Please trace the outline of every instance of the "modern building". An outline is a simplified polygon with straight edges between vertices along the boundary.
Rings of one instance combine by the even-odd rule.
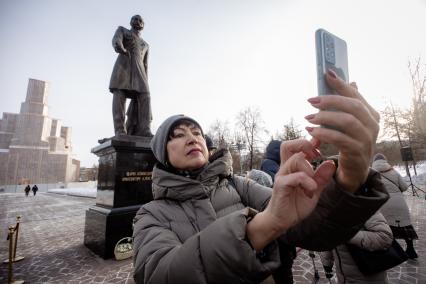
[[[21,104],[20,114],[8,113],[3,113],[2,119],[0,119],[0,185],[12,185],[28,183],[35,184],[43,184],[78,181],[80,169],[80,161],[73,157],[71,142],[71,128],[62,125],[60,120],[49,117],[47,100],[49,92],[49,83],[42,81],[33,79],[29,79],[25,102]]]
[[[79,180],[80,182],[95,181],[97,180],[98,173],[98,169],[99,168],[95,167],[90,168],[82,167],[80,169],[80,175]]]

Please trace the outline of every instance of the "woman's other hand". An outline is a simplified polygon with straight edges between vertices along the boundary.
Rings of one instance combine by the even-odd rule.
[[[282,162],[280,169],[276,175],[271,198],[266,209],[255,216],[255,218],[247,225],[247,234],[253,247],[257,250],[263,249],[268,243],[284,233],[287,229],[303,220],[312,212],[316,205],[322,191],[327,185],[331,179],[335,171],[335,167],[333,161],[325,161],[314,171],[309,161],[318,155],[313,144],[307,140],[299,139],[300,140],[287,141],[283,142],[280,149]]]

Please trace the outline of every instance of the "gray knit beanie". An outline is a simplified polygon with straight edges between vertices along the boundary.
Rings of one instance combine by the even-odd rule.
[[[373,161],[380,160],[386,160],[384,161],[388,160],[386,158],[383,154],[380,153],[378,153],[374,156]]]
[[[180,121],[184,120],[193,123],[199,127],[202,132],[203,132],[202,128],[197,121],[189,117],[182,114],[174,115],[168,118],[160,125],[151,141],[150,145],[154,155],[159,162],[167,167],[167,143],[169,139],[169,135],[170,131],[174,126],[178,125]]]
[[[271,187],[272,187],[273,183],[272,179],[270,175],[260,170],[252,169],[252,170],[248,172],[247,177],[251,179],[264,186]]]

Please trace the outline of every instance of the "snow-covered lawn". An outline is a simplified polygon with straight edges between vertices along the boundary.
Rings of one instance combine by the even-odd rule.
[[[95,188],[61,188],[57,189],[49,189],[48,192],[50,193],[54,193],[68,195],[76,196],[87,197],[96,198],[96,193],[97,189]]]
[[[413,184],[418,187],[424,190],[426,189],[426,161],[421,161],[416,163],[416,169],[417,175],[415,175],[414,169],[412,164],[413,163],[409,162],[409,169]],[[409,178],[407,175],[405,165],[402,165],[398,166],[393,167],[404,177],[405,177],[406,181],[409,182]]]

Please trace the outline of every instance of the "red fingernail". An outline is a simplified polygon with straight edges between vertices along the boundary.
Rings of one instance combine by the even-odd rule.
[[[337,75],[333,70],[329,69],[327,70],[327,74],[335,79],[337,79]]]
[[[305,127],[306,131],[309,133],[311,133],[313,131],[313,127]]]
[[[308,98],[310,99],[306,100],[312,104],[316,104],[320,103],[321,99],[320,97],[311,97],[313,98]]]
[[[314,118],[315,116],[315,114],[311,114],[306,116],[305,115],[305,119],[310,120]]]

